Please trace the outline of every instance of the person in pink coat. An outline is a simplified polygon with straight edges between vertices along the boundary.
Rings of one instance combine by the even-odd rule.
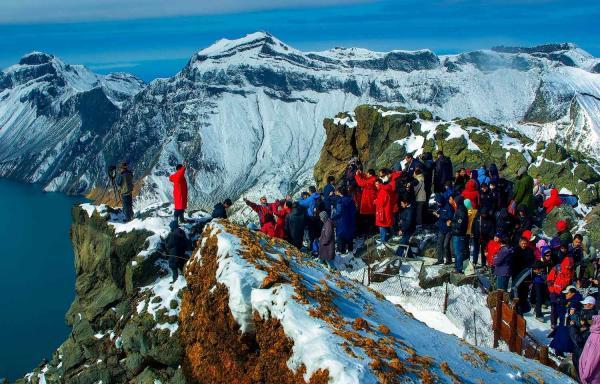
[[[579,361],[579,375],[582,384],[600,384],[600,316],[599,315],[592,317],[592,324],[590,328],[590,334],[586,342]]]

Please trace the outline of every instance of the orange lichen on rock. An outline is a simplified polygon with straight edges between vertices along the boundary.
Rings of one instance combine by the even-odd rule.
[[[180,315],[180,338],[184,351],[184,360],[182,366],[189,383],[238,383],[242,384],[261,383],[283,384],[290,383],[305,383],[303,376],[305,372],[304,367],[293,373],[287,366],[287,360],[291,357],[293,343],[285,334],[281,325],[276,319],[261,319],[256,313],[254,317],[255,330],[251,333],[241,333],[228,305],[229,295],[226,287],[216,281],[217,259],[217,236],[204,233],[207,238],[202,251],[202,263],[192,261],[187,265],[186,272],[188,288],[184,293]],[[325,370],[320,370],[312,375],[309,382],[313,384],[324,384],[328,382],[329,373]]]
[[[355,319],[352,325],[355,330],[367,330],[370,328],[368,322],[364,319],[360,317]]]

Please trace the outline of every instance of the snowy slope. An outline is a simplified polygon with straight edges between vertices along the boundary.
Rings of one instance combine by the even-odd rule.
[[[517,355],[486,348],[476,348],[455,337],[431,329],[373,291],[338,274],[331,273],[306,255],[292,249],[285,242],[275,241],[225,222],[212,222],[205,230],[201,247],[186,270],[189,278],[195,271],[194,263],[213,265],[208,243],[216,241],[217,250],[216,280],[227,288],[230,311],[243,333],[254,332],[255,312],[261,320],[276,319],[281,325],[286,336],[293,341],[292,352],[286,366],[295,373],[305,366],[305,381],[320,370],[328,370],[330,383],[348,383],[407,382],[475,382],[498,383],[521,382],[567,383],[572,381],[558,372]],[[195,317],[204,315],[191,313],[179,320],[193,326]],[[218,367],[211,366],[208,371],[219,371]]]
[[[75,193],[82,193],[90,187],[89,176],[83,177],[82,169],[86,166],[79,161],[89,151],[97,151],[102,139],[108,128],[119,116],[121,107],[144,87],[142,81],[131,75],[126,74],[96,75],[82,66],[65,64],[54,56],[38,52],[34,52],[23,57],[19,63],[0,72],[0,176],[11,177],[31,182],[43,183],[47,190],[64,190]]]
[[[138,205],[169,201],[172,190],[167,178],[176,163],[184,159],[190,161],[190,207],[208,209],[219,199],[266,194],[276,197],[292,192],[312,181],[312,170],[324,141],[323,119],[342,111],[351,111],[359,104],[403,105],[411,109],[428,109],[445,119],[474,116],[488,122],[520,129],[534,139],[556,139],[583,150],[592,150],[598,157],[598,107],[600,95],[600,76],[595,69],[600,61],[572,44],[558,44],[529,48],[502,47],[448,56],[437,56],[429,50],[376,52],[358,48],[337,48],[322,52],[302,52],[289,46],[267,33],[257,32],[236,40],[221,40],[193,55],[187,65],[172,78],[155,80],[136,96],[130,104],[123,104],[123,111],[114,122],[105,127],[105,139],[73,160],[78,165],[53,174],[52,189],[67,190],[78,179],[80,186],[103,188],[106,182],[104,174],[107,165],[125,159],[133,163],[135,176],[145,179]],[[18,170],[30,181],[39,180],[55,167],[57,154],[65,142],[44,137],[54,156],[46,155],[46,162]],[[62,119],[54,137],[64,138],[75,129]],[[0,157],[0,175],[15,175],[14,162],[5,163]],[[118,78],[104,79],[104,88],[121,89]],[[15,109],[1,99],[5,93],[0,93],[0,110]],[[11,131],[29,123],[10,123]],[[31,109],[23,108],[23,115],[30,119]],[[37,148],[37,139],[23,138]],[[95,136],[78,135],[92,141]],[[27,146],[20,153],[30,153]]]

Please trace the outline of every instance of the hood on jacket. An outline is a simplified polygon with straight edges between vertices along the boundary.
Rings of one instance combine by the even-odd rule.
[[[541,251],[543,247],[547,247],[548,245],[547,243],[543,238],[536,243],[536,248]]]
[[[567,224],[566,220],[559,220],[556,224],[556,228],[558,232],[563,232],[567,230]]]
[[[571,274],[573,270],[572,268],[574,265],[573,259],[570,257],[565,257],[560,264],[561,268],[561,273],[566,273],[569,268],[571,268],[570,270]]]
[[[476,180],[470,180],[466,183],[465,190],[470,191],[476,191],[477,189],[477,185],[475,181]],[[475,172],[474,170],[473,172]]]
[[[559,192],[556,188],[552,188],[554,189],[551,189],[550,194],[551,197],[559,197]]]

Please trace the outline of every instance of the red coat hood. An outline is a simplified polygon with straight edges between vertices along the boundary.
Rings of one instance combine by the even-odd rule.
[[[559,197],[559,193],[557,189],[553,188],[552,190],[551,188],[550,195],[552,197]]]
[[[476,191],[477,189],[477,185],[475,181],[471,179],[466,183],[465,190],[470,191]]]

